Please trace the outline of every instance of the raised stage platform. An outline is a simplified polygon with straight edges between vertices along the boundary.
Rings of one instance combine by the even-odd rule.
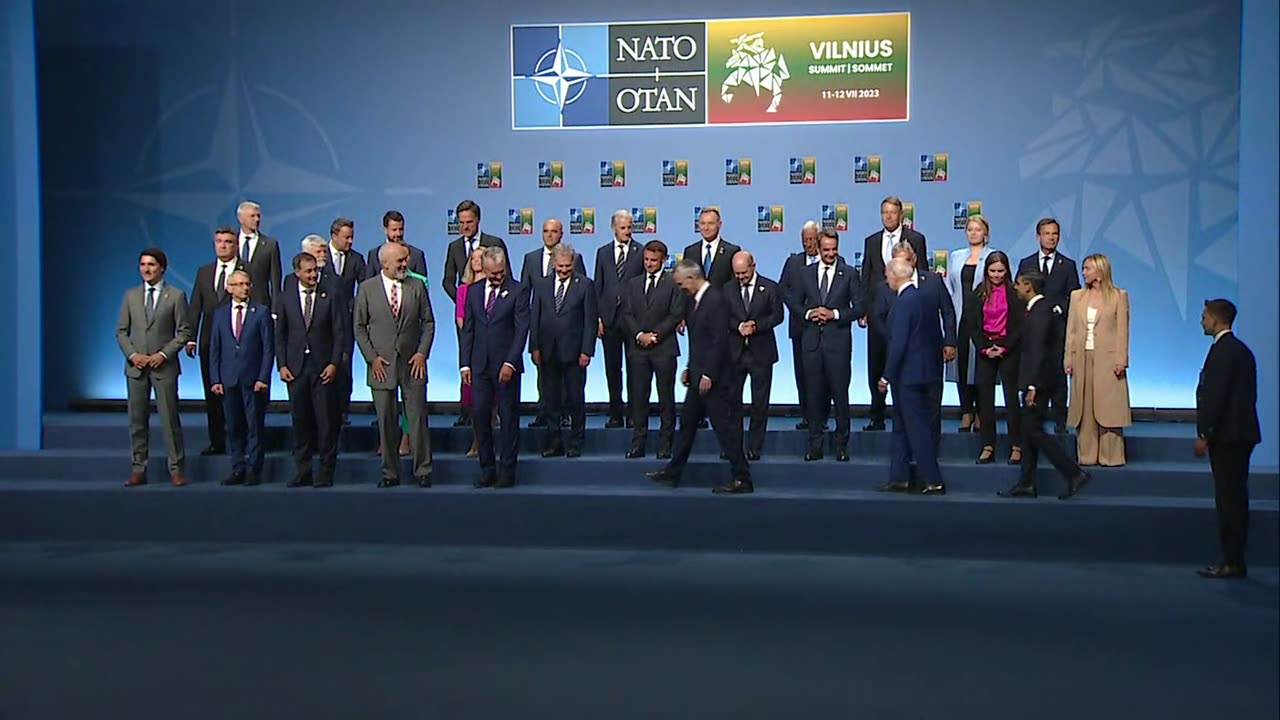
[[[1129,466],[1093,469],[1094,482],[1069,502],[1055,499],[1062,483],[1048,466],[1041,468],[1041,499],[1011,502],[994,494],[1015,481],[1018,470],[1004,463],[1009,447],[1002,441],[996,465],[975,466],[981,440],[946,424],[941,454],[949,495],[935,498],[884,495],[873,488],[887,480],[890,433],[853,433],[850,463],[802,461],[806,439],[789,418],[771,418],[763,460],[752,464],[757,493],[740,497],[713,497],[708,488],[728,476],[711,432],[701,432],[681,489],[655,487],[641,473],[661,466],[652,456],[657,433],[651,433],[648,459],[625,460],[631,430],[604,430],[601,417],[590,418],[583,458],[540,458],[543,431],[522,427],[517,489],[476,491],[477,463],[463,455],[471,442],[470,429],[451,427],[453,417],[431,417],[435,487],[377,489],[376,435],[368,417],[357,415],[344,431],[335,489],[284,488],[293,471],[287,415],[270,414],[265,485],[253,488],[219,486],[229,471],[228,458],[199,456],[208,441],[203,414],[183,415],[189,488],[171,488],[164,471],[163,438],[153,424],[149,487],[122,488],[129,469],[128,438],[123,414],[75,413],[46,416],[43,452],[0,454],[0,540],[106,540],[372,543],[846,553],[870,555],[1203,564],[1216,560],[1216,531],[1208,464],[1191,456],[1192,424],[1139,423],[1127,432]],[[1280,474],[1274,466],[1253,468],[1250,564],[1273,567],[1280,559]],[[1059,439],[1073,449],[1073,437]]]

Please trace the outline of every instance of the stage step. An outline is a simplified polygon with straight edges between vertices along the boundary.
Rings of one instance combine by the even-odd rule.
[[[354,543],[467,546],[603,548],[786,553],[792,552],[1077,562],[1172,563],[1194,567],[1217,559],[1212,500],[1111,497],[1089,492],[1071,500],[1009,501],[987,492],[954,492],[944,497],[907,497],[860,490],[765,488],[750,496],[719,497],[702,488],[665,489],[640,480],[608,486],[527,484],[511,490],[476,490],[457,482],[424,490],[413,486],[379,490],[370,485],[344,485],[329,490],[285,489],[279,482],[255,488],[228,488],[210,483],[178,489],[164,484],[125,489],[114,476],[76,481],[8,480],[0,483],[0,541],[147,541],[161,543]],[[1251,516],[1249,561],[1258,568],[1277,565],[1280,511],[1275,501],[1256,501]]]

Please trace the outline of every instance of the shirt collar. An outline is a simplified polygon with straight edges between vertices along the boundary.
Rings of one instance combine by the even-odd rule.
[[[153,284],[147,283],[144,280],[144,288],[155,288],[157,295],[163,290],[164,284],[163,278],[162,279]]]
[[[705,281],[701,288],[696,292],[694,296],[694,300],[695,304],[699,303],[707,291],[710,287],[710,283]]]
[[[883,231],[883,235],[886,237],[901,237],[902,226],[900,224],[897,229],[891,231],[886,228]]]
[[[308,289],[299,282],[298,285],[298,289],[300,296],[307,294]],[[313,293],[319,290],[318,284],[311,287],[310,289]]]
[[[821,260],[821,256],[819,256],[819,260],[817,264],[819,267],[820,273],[823,268],[830,268],[835,269],[835,263],[828,264]]]
[[[1056,250],[1052,252],[1047,253],[1041,249],[1039,253],[1040,260],[1042,261],[1046,258],[1053,258],[1056,254]]]
[[[629,240],[621,240],[615,237],[614,242],[615,247],[620,247],[628,249],[631,241]]]
[[[1220,331],[1214,335],[1213,343],[1216,344],[1223,336],[1232,332],[1233,331],[1229,328]]]
[[[260,234],[257,232],[252,232],[252,233],[241,231],[240,236],[242,240],[248,238],[252,240],[256,240]]]
[[[720,241],[720,237],[716,236],[714,239],[708,240],[703,237],[701,241],[704,245],[709,244],[715,247]]]
[[[243,308],[247,308],[249,301],[236,301],[232,300],[232,306],[233,310]]]
[[[745,287],[754,288],[758,283],[759,275],[758,277],[758,272],[753,274],[750,280]]]
[[[1030,312],[1034,305],[1045,297],[1042,295],[1036,295],[1028,302],[1027,307],[1027,311]]]
[[[331,242],[329,245],[329,252],[331,256],[336,257],[340,254],[346,252],[336,248]]]

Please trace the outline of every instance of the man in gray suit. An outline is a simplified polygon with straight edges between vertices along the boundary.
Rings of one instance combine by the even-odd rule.
[[[431,304],[424,284],[416,281],[407,282],[409,250],[404,244],[388,242],[378,250],[381,273],[361,283],[356,296],[354,314],[354,337],[368,365],[367,380],[374,400],[382,449],[382,477],[378,488],[400,485],[398,448],[402,439],[395,395],[399,389],[405,406],[413,458],[413,473],[419,487],[431,487],[431,450],[425,412],[426,365],[433,339],[435,326]]]
[[[187,484],[183,474],[184,448],[178,409],[178,379],[180,372],[179,353],[191,337],[185,292],[164,283],[167,260],[165,253],[156,247],[140,252],[138,267],[145,285],[127,289],[122,303],[116,330],[117,342],[126,360],[127,397],[131,442],[132,472],[125,484],[130,487],[146,484],[145,473],[149,451],[149,432],[150,404],[153,388],[160,416],[164,425],[169,471],[172,484],[179,487]]]

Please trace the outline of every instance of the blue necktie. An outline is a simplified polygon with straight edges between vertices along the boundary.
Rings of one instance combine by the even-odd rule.
[[[703,265],[704,275],[709,277],[711,269],[713,257],[712,254],[712,243],[708,242],[705,248]]]

